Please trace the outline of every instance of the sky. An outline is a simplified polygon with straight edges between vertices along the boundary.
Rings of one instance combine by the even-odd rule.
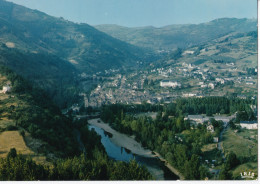
[[[244,18],[257,18],[257,0],[7,0],[24,6],[32,9],[36,9],[56,17],[62,17],[68,20],[79,23],[87,23],[91,25],[108,24],[115,24],[130,27],[151,26],[160,27],[173,24],[189,24],[191,23],[196,24],[210,21],[219,18],[227,17]]]

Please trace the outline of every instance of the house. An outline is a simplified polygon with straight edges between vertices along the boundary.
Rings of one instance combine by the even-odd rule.
[[[212,83],[209,83],[208,86],[209,88],[214,89],[215,87],[216,86]]]
[[[212,132],[214,132],[214,126],[212,125],[208,125],[207,127],[207,131]]]
[[[237,95],[237,98],[244,99],[248,98],[244,95]]]
[[[253,85],[256,84],[252,81],[247,81],[246,84],[249,85]]]
[[[240,125],[242,128],[251,129],[258,129],[258,125],[257,121],[240,121]]]
[[[213,137],[213,141],[214,143],[218,143],[219,142],[219,138],[217,137]]]
[[[186,120],[194,121],[194,122],[202,124],[204,121],[204,116],[200,115],[187,115],[189,116],[183,119]]]
[[[191,54],[194,54],[194,51],[188,50],[184,51],[185,52],[181,55]]]
[[[186,94],[181,95],[184,97],[193,97],[197,95],[198,94],[192,93],[188,93]]]
[[[3,87],[3,88],[1,92],[2,93],[6,94],[7,93],[11,91],[11,87],[8,85],[4,86]]]
[[[222,84],[226,83],[225,82],[225,80],[220,78],[216,78],[216,80],[215,78],[216,82],[218,82]]]
[[[168,80],[164,80],[160,82],[160,86],[163,87],[173,87],[173,88],[177,87],[181,87],[181,84],[177,82]]]

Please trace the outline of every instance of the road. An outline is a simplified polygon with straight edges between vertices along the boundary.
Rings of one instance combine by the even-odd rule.
[[[221,132],[219,137],[219,141],[217,145],[217,147],[221,152],[222,157],[225,161],[225,157],[222,145],[223,141],[222,143],[223,133],[228,129],[228,125],[225,127],[224,128]]]

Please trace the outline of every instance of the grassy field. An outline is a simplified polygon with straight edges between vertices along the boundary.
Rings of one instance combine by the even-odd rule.
[[[9,126],[13,126],[16,124],[11,120],[7,119],[6,117],[2,117],[0,120],[0,128],[3,129],[7,128]]]
[[[203,156],[203,162],[206,162],[203,164],[205,164],[209,167],[211,167],[213,163],[215,167],[216,166],[217,166],[222,164],[222,160],[221,153],[216,147],[216,144],[211,144],[203,146],[202,150]],[[208,160],[209,161],[208,165],[205,160]]]
[[[202,152],[211,151],[218,146],[217,145],[216,143],[211,143],[213,144],[208,144],[203,146],[201,150]]]
[[[46,157],[42,155],[40,155],[31,150],[26,144],[23,138],[20,134],[19,131],[6,131],[0,134],[0,158],[2,158],[6,157],[11,148],[15,148],[17,151],[17,153],[27,156],[30,156],[36,163],[45,164],[49,165],[49,162],[46,161]]]
[[[253,173],[256,175],[257,175],[258,169],[257,171],[258,165],[258,164],[254,162],[249,162],[244,164],[243,164],[237,167],[233,170],[233,176],[234,178],[238,178],[238,180],[241,176],[240,172],[241,173],[245,173],[244,172],[250,173],[248,172]]]
[[[225,153],[233,151],[238,157],[246,157],[251,158],[257,156],[258,151],[257,136],[257,130],[250,130],[244,129],[240,132],[235,133],[232,129],[228,129],[223,136],[223,145],[224,151]],[[249,162],[242,164],[237,167],[232,171],[234,179],[235,178],[240,179],[240,173],[243,172],[252,172],[257,173],[258,171],[258,163],[256,162]]]
[[[26,145],[24,141],[22,136],[19,133],[19,131],[6,131],[0,134],[0,157],[6,157],[11,148],[15,148],[16,149],[18,153],[26,155],[34,154],[33,153]]]
[[[233,130],[229,129],[223,134],[223,145],[224,151],[225,153],[233,151],[239,157],[248,157],[257,155],[257,143],[255,138],[251,138],[251,136],[255,137],[257,135],[257,131],[251,130],[247,130],[245,129],[241,131],[243,132],[235,133]]]

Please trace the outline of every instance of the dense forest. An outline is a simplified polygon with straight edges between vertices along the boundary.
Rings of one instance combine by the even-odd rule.
[[[57,105],[61,108],[64,108],[76,102],[78,97],[79,90],[79,86],[78,81],[76,77],[78,72],[72,64],[67,61],[60,58],[52,54],[46,53],[33,53],[25,51],[20,50],[15,48],[9,48],[4,44],[0,44],[0,64],[5,66],[9,68],[29,81],[33,84],[45,90],[48,95],[54,102]]]
[[[213,137],[216,136],[217,138],[224,127],[222,121],[217,121],[213,118],[209,121],[214,127],[215,132],[212,134],[207,131],[207,123],[199,124],[196,129],[188,120],[184,120],[184,116],[188,114],[209,114],[222,113],[229,114],[237,112],[239,113],[243,112],[244,118],[255,119],[253,112],[249,110],[249,104],[254,102],[248,100],[234,99],[230,99],[223,97],[207,97],[205,98],[197,98],[179,99],[175,102],[162,107],[146,104],[135,106],[142,113],[141,109],[151,111],[156,109],[159,110],[155,119],[145,116],[137,117],[136,118],[132,112],[137,112],[134,105],[122,105],[118,104],[114,105],[104,106],[101,113],[101,119],[106,122],[107,122],[115,129],[121,132],[131,135],[135,135],[136,140],[142,143],[143,146],[160,153],[166,160],[180,171],[184,175],[185,179],[189,179],[193,180],[204,179],[210,176],[206,167],[204,167],[201,161],[203,156],[201,149],[203,145],[213,142]],[[226,168],[226,173],[221,173],[221,178],[231,179]],[[222,163],[223,159],[219,162]],[[217,149],[216,152],[220,152]]]
[[[29,82],[6,67],[0,66],[0,72],[1,76],[5,76],[10,83],[12,91],[8,93],[8,98],[0,101],[1,105],[0,114],[7,116],[8,119],[14,121],[14,125],[10,125],[5,128],[0,128],[0,133],[5,131],[14,130],[18,130],[23,137],[27,131],[34,138],[42,140],[46,142],[45,148],[40,152],[45,154],[54,153],[55,158],[48,158],[52,166],[42,165],[34,162],[29,156],[17,154],[15,148],[11,148],[7,158],[0,158],[0,180],[144,180],[153,179],[150,173],[143,166],[139,166],[134,160],[128,163],[114,161],[109,159],[101,142],[101,138],[97,135],[95,131],[89,131],[86,120],[82,120],[74,121],[71,117],[67,117],[62,114],[57,106],[51,101],[43,90],[36,86],[32,86]],[[78,136],[83,144],[84,150],[81,149],[77,138]],[[5,105],[7,104],[18,104],[16,105]]]
[[[153,179],[147,170],[147,169],[142,166],[139,166],[136,161],[133,160],[128,163],[124,162],[116,162],[109,160],[107,156],[103,153],[96,149],[93,152],[93,158],[87,157],[83,154],[77,157],[70,158],[57,160],[51,167],[37,164],[29,158],[17,154],[15,149],[11,149],[7,157],[8,158],[0,158],[0,180],[22,181],[23,180],[29,181],[42,180],[48,181],[49,180],[75,180],[73,181],[82,180],[146,180]]]

